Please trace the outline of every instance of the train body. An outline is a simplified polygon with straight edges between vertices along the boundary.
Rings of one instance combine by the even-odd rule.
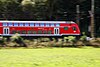
[[[78,26],[75,22],[71,21],[0,21],[0,35],[3,36],[11,36],[17,33],[21,35],[19,36],[56,36],[71,35],[80,35],[80,30]]]

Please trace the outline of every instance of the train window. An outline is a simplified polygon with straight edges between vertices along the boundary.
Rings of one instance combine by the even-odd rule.
[[[31,34],[32,34],[32,31],[31,30],[26,33]]]
[[[38,34],[42,34],[42,30],[40,30],[39,29]]]
[[[25,34],[26,34],[26,31],[24,30],[20,33]]]
[[[51,27],[54,27],[54,25],[55,24],[51,23]]]
[[[53,32],[49,30],[48,33],[49,34],[51,34]]]
[[[20,31],[17,31],[18,34],[20,34]]]
[[[46,23],[46,27],[49,27],[50,26],[49,23]]]
[[[76,30],[76,27],[72,27],[73,30]]]
[[[33,34],[36,34],[36,31],[33,31]]]
[[[35,26],[39,26],[39,24],[37,23],[35,23]]]
[[[43,34],[47,34],[47,31],[43,31]]]
[[[15,34],[18,33],[14,30],[13,29],[11,33],[13,34]]]
[[[14,26],[18,26],[18,23],[14,23]]]
[[[30,23],[30,26],[34,26],[34,23]]]
[[[68,30],[68,27],[64,27],[64,30]]]
[[[24,26],[24,23],[19,23],[19,26]]]
[[[7,23],[3,23],[3,26],[7,26]]]
[[[25,26],[29,26],[29,23],[25,23]]]
[[[42,23],[39,25],[43,27],[44,25],[44,23]]]
[[[13,26],[13,24],[12,23],[8,23],[9,26]]]
[[[61,25],[57,23],[56,26],[59,27]]]

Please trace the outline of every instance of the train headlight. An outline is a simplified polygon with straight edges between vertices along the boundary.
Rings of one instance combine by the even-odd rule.
[[[75,33],[77,31],[72,31]]]

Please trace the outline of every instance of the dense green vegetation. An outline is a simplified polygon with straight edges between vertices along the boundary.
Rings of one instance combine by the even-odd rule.
[[[64,0],[0,0],[0,18],[3,19],[18,20],[71,20],[75,21],[76,19],[75,20],[76,16],[76,5],[79,4],[80,6],[80,20],[83,19],[85,19],[86,23],[87,21],[88,23],[87,18],[89,19],[89,14],[88,10],[89,12],[91,8],[91,0],[72,0],[68,1]],[[100,1],[99,0],[95,0],[95,12],[96,16],[95,17],[96,19],[100,18],[100,15],[99,10],[100,12],[100,7],[99,5]]]
[[[3,19],[18,20],[74,20],[75,22],[76,12],[76,5],[79,4],[80,6],[80,13],[81,11],[80,20],[81,18],[85,18],[86,21],[86,15],[88,19],[89,14],[88,16],[89,13],[87,12],[90,11],[91,7],[91,0],[85,1],[87,0],[72,0],[68,1],[64,0],[0,0],[0,18]],[[96,15],[99,15],[95,18],[99,17],[100,18],[99,16],[100,14],[99,14],[100,8],[99,4],[100,2],[99,0],[95,0],[95,11]]]
[[[96,48],[86,47],[82,48],[81,49],[79,48],[52,48],[36,49],[24,49],[20,48],[16,49],[0,49],[0,67],[100,67],[100,49]]]
[[[22,37],[18,34],[15,35],[11,36],[13,37],[2,37],[1,35],[0,40],[0,47],[6,47],[4,48],[9,47],[21,47],[32,48],[36,48],[51,47],[80,47],[87,46],[98,47],[99,49],[100,45],[100,38],[95,38],[95,39],[87,37],[85,34],[79,38],[74,37],[76,36],[61,37]]]

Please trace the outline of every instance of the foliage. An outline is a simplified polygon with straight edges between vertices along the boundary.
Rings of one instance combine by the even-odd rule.
[[[4,40],[2,36],[0,36],[0,47],[4,42]]]
[[[6,37],[0,36],[0,45],[1,47],[5,47],[7,43],[6,44],[7,38]]]
[[[67,38],[68,42],[74,42],[75,40],[75,36],[68,36]]]
[[[94,39],[93,39],[89,41],[90,44],[88,45],[91,45],[95,47],[100,47],[100,39],[98,38]]]
[[[19,8],[19,3],[15,0],[5,0],[0,2],[2,2],[0,5],[1,5],[0,8],[3,10],[0,12],[2,17],[5,19],[11,19],[11,20],[15,19],[15,17],[19,16],[17,15]]]
[[[24,42],[23,38],[17,33],[11,37],[11,41],[16,43],[19,44],[18,47],[20,44],[20,47],[27,47],[27,46]],[[15,43],[15,45],[16,45],[16,44]]]
[[[89,1],[83,0],[72,0],[68,1],[64,0],[0,0],[0,10],[1,8],[0,13],[1,14],[0,18],[3,18],[13,20],[22,20],[20,19],[27,20],[74,20],[75,22],[76,10],[76,5],[79,4],[80,4],[80,8],[81,10],[79,11],[83,12],[79,15],[82,15],[79,17],[85,18],[81,16],[85,15],[83,14],[87,14],[87,13],[90,9],[91,8],[90,5],[91,5],[90,0]],[[98,5],[100,1],[98,0],[95,1],[96,5],[97,8],[95,8],[96,10],[96,14],[98,14],[99,9],[99,5]],[[86,17],[88,15],[84,16]]]
[[[98,38],[92,39],[94,38],[86,39],[88,38],[84,35],[83,37],[82,35],[80,39],[78,39],[74,36],[70,36],[62,38],[52,38],[51,40],[48,38],[43,37],[45,38],[34,38],[34,37],[30,39],[31,38],[24,38],[19,35],[20,34],[16,34],[11,37],[10,38],[10,39],[6,37],[0,37],[0,46],[4,47],[2,46],[11,47],[20,47],[35,48],[50,47],[80,47],[87,46],[100,47],[100,38]]]
[[[11,37],[11,40],[14,41],[18,40],[20,37],[21,36],[17,33]]]
[[[86,41],[87,36],[86,36],[85,32],[81,33],[84,34],[79,38],[81,39],[79,40]]]
[[[35,4],[35,2],[33,2],[30,0],[23,0],[21,3],[23,11],[26,12],[27,12],[34,8]],[[31,12],[32,12],[32,11],[31,10]]]
[[[27,20],[72,20],[75,18],[75,11],[74,13],[72,12],[77,10],[76,9],[76,4],[84,4],[81,6],[84,7],[83,5],[85,5],[84,3],[88,1],[84,0],[72,0],[68,1],[64,0],[0,0],[0,5],[1,11],[0,9],[1,17],[2,18],[13,20],[22,20],[20,19]],[[91,4],[86,4],[87,6]],[[88,9],[86,8],[81,8],[84,9]],[[98,1],[95,2],[98,3]],[[99,7],[98,4],[97,6]],[[88,2],[90,2],[89,0]],[[66,13],[66,17],[65,15]]]
[[[69,46],[75,46],[76,44],[75,45],[76,39],[76,37],[74,36],[67,36],[69,37],[64,37],[64,44],[62,45],[66,46],[64,45]]]

